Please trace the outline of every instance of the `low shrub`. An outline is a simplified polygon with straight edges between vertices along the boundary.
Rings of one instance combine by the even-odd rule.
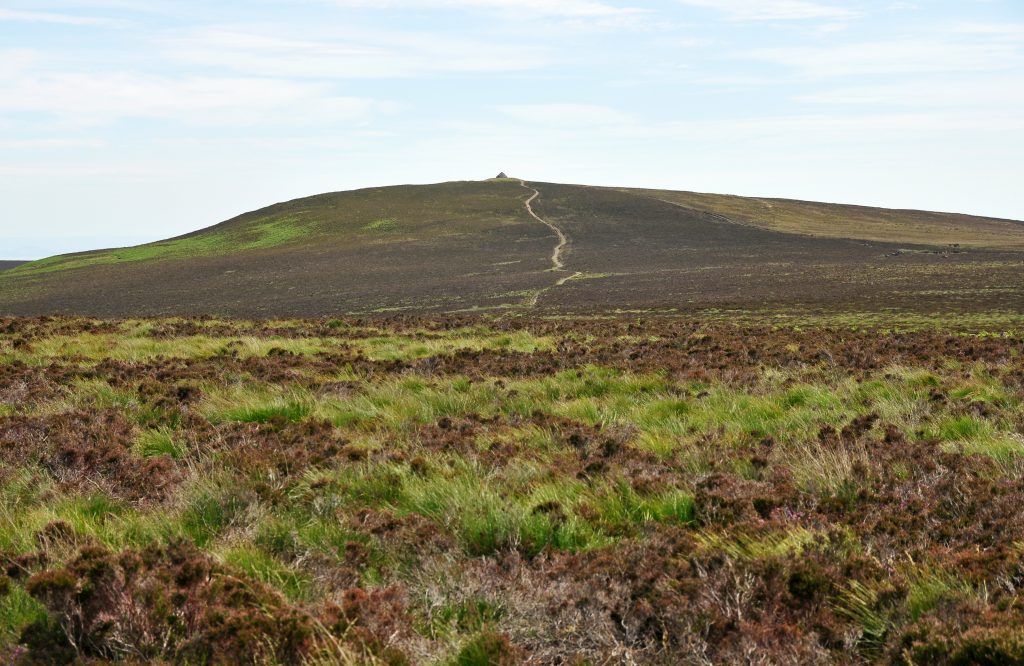
[[[28,582],[25,590],[47,608],[51,618],[33,623],[23,632],[21,642],[28,648],[29,659],[60,661],[72,657],[112,660],[166,660],[204,664],[253,663],[301,663],[314,650],[316,626],[313,617],[289,605],[278,593],[255,581],[238,576],[185,542],[163,547],[153,546],[144,550],[115,553],[99,546],[87,546],[65,567],[38,572]]]

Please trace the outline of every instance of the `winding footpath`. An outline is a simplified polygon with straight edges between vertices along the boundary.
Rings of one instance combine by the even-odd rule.
[[[521,187],[534,192],[525,203],[525,208],[530,216],[550,229],[557,235],[558,242],[553,251],[551,257],[552,267],[549,271],[558,272],[565,271],[562,255],[569,242],[568,238],[558,226],[538,216],[532,208],[532,203],[541,195],[538,190],[527,185],[525,181],[520,180]],[[558,287],[583,274],[582,272],[576,272],[571,275],[560,278],[553,285],[536,291],[529,300],[527,304],[531,307],[536,306],[540,296],[553,287]]]
[[[531,190],[533,194],[524,204],[529,215],[549,228],[555,233],[559,241],[552,254],[551,259],[553,266],[551,270],[558,271],[564,270],[564,264],[561,258],[562,253],[568,242],[568,238],[559,227],[538,216],[534,211],[531,204],[540,196],[539,190],[530,187],[524,181],[520,181],[521,186],[526,189]]]

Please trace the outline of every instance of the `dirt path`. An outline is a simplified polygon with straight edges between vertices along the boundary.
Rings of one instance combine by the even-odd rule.
[[[558,242],[551,255],[552,268],[550,270],[554,272],[562,272],[566,271],[562,256],[563,252],[569,243],[569,239],[558,226],[538,216],[532,208],[532,203],[541,195],[538,189],[530,187],[522,179],[520,183],[522,187],[533,192],[532,196],[524,203],[529,215],[552,230],[558,238]],[[559,287],[584,274],[581,272],[577,272],[559,279],[550,287],[540,289],[533,293],[526,303],[530,307],[536,306],[541,296],[554,287]]]
[[[532,202],[536,200],[540,195],[539,190],[530,187],[524,181],[520,181],[521,186],[526,189],[530,190],[534,193],[524,204],[529,215],[549,228],[555,233],[559,241],[553,251],[551,258],[553,266],[552,271],[560,271],[564,270],[564,264],[561,257],[563,251],[568,244],[568,238],[559,227],[540,217],[535,213],[532,207]]]

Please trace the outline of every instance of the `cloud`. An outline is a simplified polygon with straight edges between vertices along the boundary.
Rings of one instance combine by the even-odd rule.
[[[288,77],[330,79],[363,79],[409,77],[438,73],[519,71],[537,68],[546,63],[545,50],[522,44],[506,44],[497,49],[493,43],[435,34],[408,32],[339,32],[333,35],[300,38],[264,29],[205,28],[169,38],[163,42],[169,58],[205,67],[223,67],[252,74]]]
[[[910,39],[842,44],[822,47],[788,47],[757,49],[747,52],[748,56],[754,59],[791,67],[808,76],[829,78],[839,76],[901,74],[936,72],[970,72],[1003,70],[1021,66],[1021,50],[1015,43],[992,41],[963,41],[952,38]]]
[[[594,0],[331,0],[332,4],[341,6],[380,9],[405,8],[455,10],[493,10],[517,15],[571,17],[605,17],[626,14],[646,13],[648,10],[633,7],[621,7]]]
[[[79,139],[50,138],[46,139],[26,139],[8,140],[0,139],[0,149],[11,150],[17,150],[85,148],[93,149],[106,147],[108,144],[104,141],[96,139]]]
[[[420,12],[427,11],[468,12],[496,14],[505,25],[531,23],[529,35],[536,37],[554,32],[601,32],[618,31],[645,32],[655,30],[664,30],[672,24],[661,13],[649,8],[592,0],[318,0],[338,7],[380,10],[403,9]]]
[[[914,141],[913,137],[948,137],[970,135],[1017,135],[1024,127],[1024,116],[1011,108],[971,109],[902,109],[886,112],[857,110],[817,113],[791,113],[774,116],[747,116],[732,118],[710,118],[656,122],[622,113],[606,107],[568,104],[498,107],[503,116],[473,123],[452,124],[451,130],[470,143],[499,136],[513,145],[523,144],[553,146],[570,144],[619,145],[624,152],[643,146],[663,150],[666,145],[685,144],[734,149],[740,146],[753,150],[765,146],[776,146],[784,150],[789,146],[857,146],[867,141],[899,145]]]
[[[366,121],[378,114],[396,111],[396,105],[366,98],[337,95],[330,84],[315,82],[300,82],[268,77],[165,76],[127,72],[90,73],[53,71],[23,58],[23,66],[0,71],[0,86],[6,93],[0,97],[0,112],[25,112],[44,115],[64,125],[89,126],[109,124],[125,118],[167,119],[188,124],[209,126],[244,125],[301,124],[344,121],[353,122]]]
[[[833,20],[843,20],[855,18],[859,13],[851,10],[832,6],[806,0],[676,0],[682,4],[693,7],[717,10],[725,13],[729,19],[740,21],[788,20],[824,19]]]
[[[1004,38],[1012,39],[1018,41],[1024,39],[1024,23],[995,23],[973,22],[961,22],[953,25],[949,31],[953,33],[976,35],[985,35],[995,39]]]
[[[796,100],[808,103],[858,106],[882,108],[889,107],[975,107],[981,110],[1010,106],[1024,110],[1024,77],[1017,77],[963,80],[951,81],[945,77],[938,80],[911,81],[899,83],[843,87],[800,95]]]
[[[18,22],[41,23],[86,26],[97,26],[112,25],[117,22],[110,19],[89,17],[57,13],[0,9],[0,22]]]
[[[618,125],[630,122],[631,116],[610,107],[597,105],[562,103],[545,104],[502,105],[497,107],[499,112],[514,119],[526,122],[549,125],[592,126]]]

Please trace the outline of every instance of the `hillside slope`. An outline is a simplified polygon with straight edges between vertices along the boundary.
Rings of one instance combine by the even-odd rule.
[[[693,210],[721,215],[733,221],[782,232],[833,238],[931,245],[958,245],[962,247],[1024,250],[1024,222],[959,214],[893,209],[770,198],[760,198],[676,191],[632,189],[622,191],[658,199]]]
[[[138,247],[65,255],[23,265],[0,274],[0,314],[71,313],[101,315],[214,314],[244,316],[318,316],[338,313],[429,312],[496,310],[559,312],[771,307],[869,309],[904,308],[928,311],[1019,310],[1024,302],[1024,225],[1011,221],[941,214],[670,192],[495,180],[381,188],[326,194],[278,204],[182,237]],[[762,215],[764,202],[773,203],[776,216]]]

